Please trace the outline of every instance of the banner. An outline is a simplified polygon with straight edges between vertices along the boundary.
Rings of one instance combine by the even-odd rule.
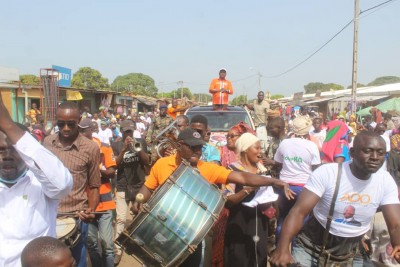
[[[72,74],[71,69],[54,65],[51,67],[59,72],[59,86],[66,87],[71,87]]]

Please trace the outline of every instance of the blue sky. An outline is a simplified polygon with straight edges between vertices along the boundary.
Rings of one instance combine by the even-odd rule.
[[[257,72],[262,73],[261,89],[276,94],[290,95],[303,90],[303,86],[310,82],[336,83],[346,86],[351,85],[353,25],[346,29],[320,52],[296,69],[275,79],[267,77],[281,73],[300,62],[336,33],[354,17],[354,0],[319,1],[299,0],[284,0],[274,1],[256,0],[242,1],[238,0],[166,1],[159,0],[95,1],[1,1],[0,32],[0,66],[19,68],[21,74],[38,74],[40,69],[57,65],[71,68],[73,72],[86,65],[100,71],[111,83],[116,76],[134,72],[144,73],[152,77],[160,90],[166,92],[178,87],[177,82],[183,80],[185,87],[189,87],[193,93],[207,92],[210,81],[218,75],[218,70],[222,67],[227,68],[227,78],[233,82],[236,95],[247,94],[249,98],[254,98],[258,90]],[[359,56],[358,81],[365,84],[381,76],[391,75],[400,76],[398,64],[400,57],[400,1],[394,1],[365,16],[361,16],[359,27]],[[360,0],[360,9],[365,10],[385,0]]]

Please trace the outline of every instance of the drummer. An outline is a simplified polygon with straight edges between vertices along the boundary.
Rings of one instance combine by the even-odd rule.
[[[165,182],[184,160],[190,163],[192,167],[199,169],[201,175],[211,183],[221,183],[219,184],[233,183],[250,186],[273,186],[283,188],[288,199],[293,199],[294,193],[289,189],[289,185],[277,179],[270,179],[254,174],[243,172],[239,172],[228,170],[224,167],[211,163],[205,162],[200,160],[202,153],[202,148],[205,143],[203,139],[199,133],[191,128],[187,128],[180,133],[177,140],[177,154],[159,159],[152,168],[148,177],[145,183],[140,190],[139,193],[143,194],[143,199],[142,203],[148,200],[154,190]],[[201,243],[192,255],[186,259],[181,266],[199,266],[201,258]],[[141,203],[135,202],[132,207],[134,212],[138,212]]]
[[[56,236],[56,225],[57,207],[60,199],[66,196],[71,190],[73,182],[71,174],[64,166],[60,160],[37,142],[22,125],[18,125],[13,122],[3,103],[0,92],[0,219],[0,238],[1,242],[0,257],[0,266],[20,266],[20,258],[21,252],[27,243],[40,236]]]

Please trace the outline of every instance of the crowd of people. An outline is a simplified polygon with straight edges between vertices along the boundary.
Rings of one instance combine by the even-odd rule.
[[[28,115],[32,122],[25,125],[14,123],[4,105],[0,94],[0,196],[2,203],[0,210],[3,219],[0,224],[0,266],[53,266],[51,262],[59,261],[61,266],[87,266],[87,253],[93,266],[116,266],[122,258],[123,250],[115,241],[157,188],[161,186],[183,161],[197,169],[206,180],[218,186],[226,197],[226,204],[209,234],[180,266],[267,266],[268,262],[276,266],[295,264],[303,266],[367,266],[396,264],[400,259],[400,210],[398,186],[400,182],[400,129],[396,129],[389,114],[382,116],[381,120],[368,118],[361,123],[356,123],[356,117],[347,110],[324,115],[304,107],[275,108],[273,102],[265,98],[264,92],[259,92],[255,101],[245,106],[253,117],[255,129],[241,121],[227,132],[225,146],[219,147],[209,142],[212,131],[205,116],[199,114],[189,119],[183,114],[186,108],[174,99],[169,107],[164,103],[154,112],[115,114],[102,107],[92,115],[88,109],[80,110],[76,103],[67,101],[58,105],[55,124],[46,128],[40,111],[34,104]],[[224,109],[233,90],[229,81],[225,80],[226,70],[221,68],[218,78],[212,81],[210,88],[215,108]],[[80,235],[75,239],[63,239],[56,231],[57,219],[72,218]],[[175,143],[174,147],[165,148],[160,152],[156,146],[163,131]],[[165,131],[172,123],[176,132]],[[139,193],[142,197],[139,202],[136,197]],[[45,253],[46,248],[54,254]]]

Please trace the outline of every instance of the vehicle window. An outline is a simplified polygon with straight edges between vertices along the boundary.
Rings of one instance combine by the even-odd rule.
[[[213,132],[224,131],[229,131],[230,128],[235,125],[241,121],[245,122],[246,124],[251,125],[251,122],[249,117],[247,113],[241,112],[227,113],[229,112],[205,112],[201,114],[203,115],[207,118],[209,127],[210,127]],[[196,113],[187,113],[186,115],[191,119]]]

